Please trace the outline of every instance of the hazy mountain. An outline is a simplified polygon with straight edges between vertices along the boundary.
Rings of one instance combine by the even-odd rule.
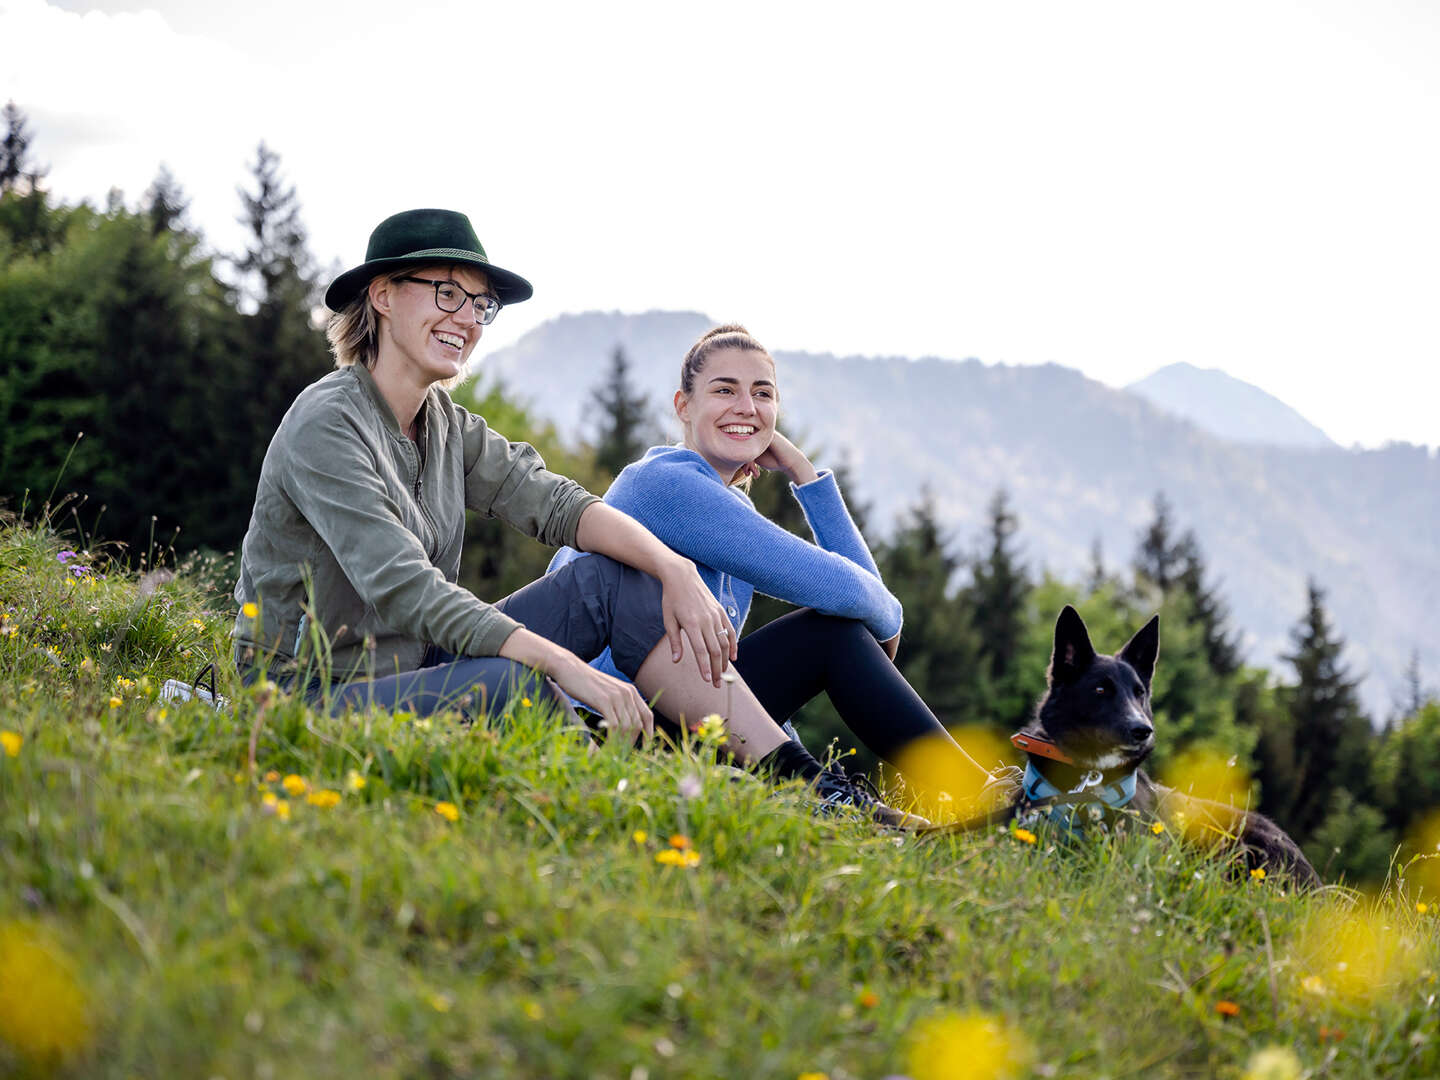
[[[1248,657],[1290,677],[1279,657],[1289,646],[1287,632],[1304,611],[1307,574],[1328,590],[1329,604],[1370,707],[1381,718],[1390,711],[1412,649],[1418,649],[1425,682],[1436,683],[1440,660],[1440,454],[1403,444],[1372,451],[1274,446],[1227,441],[1170,415],[1136,394],[1109,388],[1063,366],[1010,367],[965,360],[842,357],[780,351],[776,355],[784,429],[799,435],[821,465],[844,456],[852,466],[858,497],[870,504],[872,526],[883,530],[928,487],[957,542],[970,550],[982,534],[986,501],[1001,485],[1009,490],[1021,519],[1020,539],[1030,564],[1078,581],[1097,537],[1111,569],[1127,566],[1158,490],[1170,497],[1179,526],[1194,529],[1245,640]],[[655,312],[646,314],[590,313],[553,319],[485,360],[483,367],[580,438],[594,432],[592,393],[617,342],[626,347],[640,383],[667,417],[683,352],[713,321],[698,313]]]
[[[1283,402],[1259,388],[1216,369],[1204,369],[1182,362],[1169,365],[1126,387],[1128,391],[1140,395],[1162,409],[1188,420],[1207,432],[1229,441],[1309,448],[1333,447],[1337,445],[1320,429]]]

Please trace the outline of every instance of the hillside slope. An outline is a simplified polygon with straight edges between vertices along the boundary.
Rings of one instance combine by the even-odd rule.
[[[1288,405],[1257,387],[1217,369],[1203,369],[1181,361],[1170,365],[1124,387],[1128,391],[1144,398],[1163,410],[1187,420],[1204,430],[1226,441],[1311,449],[1334,448],[1337,444],[1319,428]]]

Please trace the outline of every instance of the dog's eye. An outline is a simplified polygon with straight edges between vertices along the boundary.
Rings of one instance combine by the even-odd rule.
[[[1107,692],[1107,688],[1103,685],[1099,685],[1095,687],[1095,691],[1096,695],[1103,696]]]

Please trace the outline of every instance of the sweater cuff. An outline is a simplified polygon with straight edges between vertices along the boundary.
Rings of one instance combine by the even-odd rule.
[[[515,631],[522,628],[522,624],[489,605],[480,616],[471,639],[455,654],[482,657],[498,656],[502,646]]]

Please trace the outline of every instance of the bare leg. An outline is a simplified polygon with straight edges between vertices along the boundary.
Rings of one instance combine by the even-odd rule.
[[[633,682],[647,701],[654,699],[657,712],[689,729],[695,728],[706,715],[718,714],[725,719],[728,734],[726,749],[742,763],[753,764],[787,741],[788,737],[768,714],[731,665],[719,689],[700,678],[688,638],[683,635],[684,652],[679,662],[672,661],[668,639],[662,638],[641,665]]]

